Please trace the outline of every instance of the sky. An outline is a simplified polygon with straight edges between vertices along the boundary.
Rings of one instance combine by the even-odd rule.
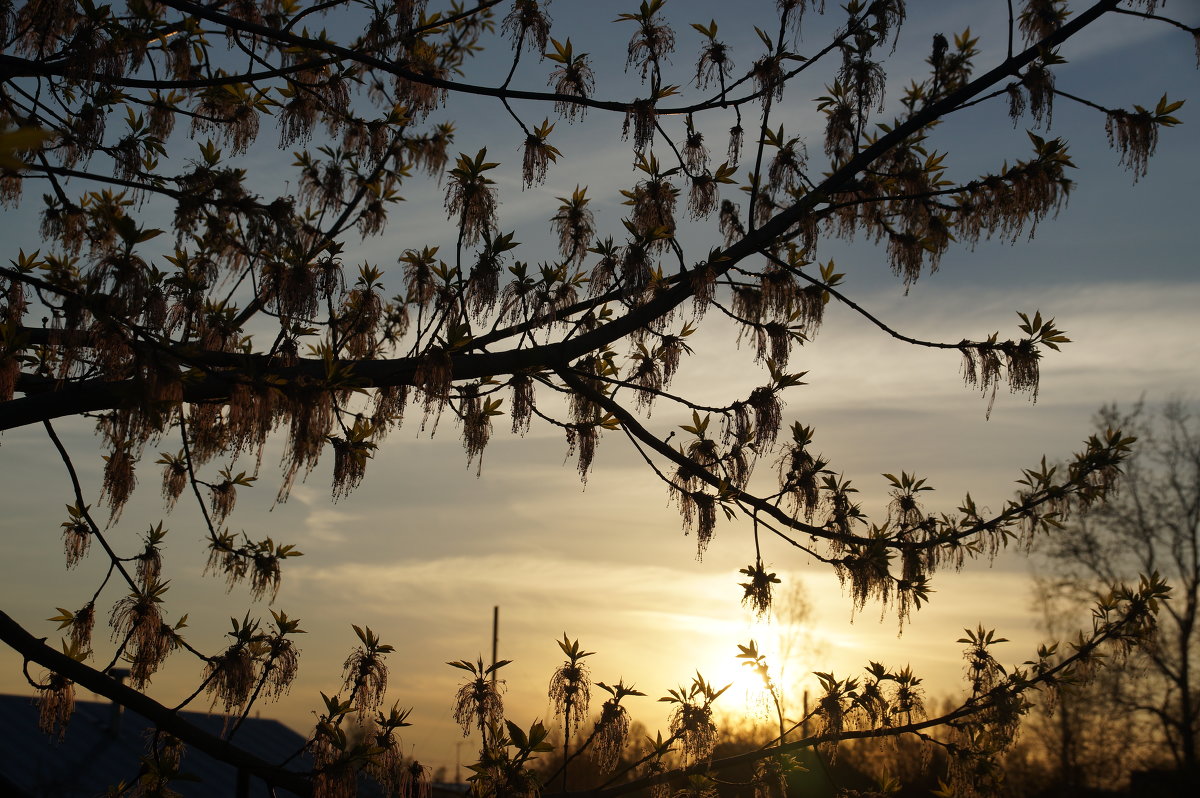
[[[325,693],[338,689],[343,660],[356,643],[350,624],[368,625],[394,646],[388,700],[414,707],[406,742],[422,762],[453,767],[459,735],[449,715],[459,673],[443,663],[489,655],[493,607],[498,605],[509,717],[524,726],[550,713],[544,687],[561,658],[555,639],[580,639],[596,680],[632,682],[650,695],[630,710],[651,729],[664,727],[665,710],[654,699],[700,672],[711,681],[737,683],[720,702],[742,712],[747,692],[733,655],[752,637],[772,653],[781,634],[801,642],[787,668],[789,700],[797,707],[812,669],[856,676],[869,659],[914,668],[933,698],[961,689],[961,629],[983,623],[1011,639],[1000,659],[1021,663],[1040,638],[1029,592],[1030,559],[1013,553],[935,576],[933,601],[900,630],[892,613],[872,604],[857,614],[834,576],[788,548],[767,542],[763,559],[790,585],[801,584],[813,611],[812,627],[792,629],[782,616],[765,625],[740,606],[739,570],[754,557],[748,524],[724,521],[701,560],[660,484],[619,434],[606,434],[586,486],[581,484],[559,431],[538,426],[516,439],[501,418],[477,477],[449,418],[431,435],[413,420],[386,440],[358,491],[336,504],[329,498],[329,462],[320,465],[283,505],[273,505],[281,444],[275,440],[265,454],[259,487],[243,492],[232,523],[252,536],[294,542],[306,555],[285,564],[283,586],[273,606],[303,620],[301,675],[288,696],[259,710],[304,731]],[[1021,468],[1069,456],[1091,430],[1091,414],[1104,402],[1195,400],[1200,389],[1200,292],[1194,231],[1200,175],[1195,59],[1190,37],[1162,26],[1127,19],[1101,25],[1064,49],[1057,86],[1116,107],[1187,98],[1180,128],[1164,131],[1147,176],[1135,183],[1106,142],[1102,115],[1058,100],[1051,134],[1069,139],[1078,186],[1058,218],[1045,220],[1032,240],[954,248],[907,292],[871,242],[821,241],[818,259],[835,259],[855,300],[906,335],[943,341],[1017,335],[1017,310],[1054,316],[1074,342],[1044,359],[1038,401],[1001,389],[989,418],[985,399],[962,383],[958,353],[913,348],[890,338],[844,308],[831,305],[820,333],[791,359],[810,383],[787,394],[784,419],[815,427],[815,448],[860,488],[865,510],[878,520],[888,499],[882,472],[915,471],[936,488],[925,503],[931,511],[953,511],[964,492],[994,510],[1012,495]],[[593,112],[574,126],[560,121],[552,142],[564,152],[541,188],[520,190],[520,134],[495,102],[469,97],[430,117],[458,121],[457,149],[505,161],[498,173],[502,230],[516,230],[523,261],[554,257],[547,217],[576,184],[588,186],[602,235],[619,233],[620,194],[636,180],[618,118]],[[0,519],[0,594],[4,609],[36,633],[54,639],[53,608],[82,606],[103,570],[97,556],[64,573],[58,524],[70,497],[61,464],[38,429],[0,437],[5,512]],[[211,649],[250,600],[203,571],[202,531],[192,506],[163,515],[155,466],[143,462],[140,487],[111,535],[128,548],[160,518],[171,530],[164,556],[172,585],[168,613],[190,612],[192,642]],[[933,33],[970,29],[981,38],[980,73],[1003,46],[1003,2],[913,3],[889,67],[888,103],[919,68]],[[749,349],[735,346],[736,332],[711,312],[690,342],[694,349],[672,389],[701,403],[726,403],[766,380]],[[594,55],[600,97],[635,97],[638,85],[622,69],[630,26],[609,23],[632,3],[553,3],[554,35]],[[1027,155],[1026,118],[1014,126],[1002,107],[981,106],[948,119],[931,140],[964,179]],[[396,251],[431,244],[452,248],[438,186],[412,184],[383,237],[349,245],[344,261],[377,263],[397,285]],[[739,64],[750,64],[757,46],[752,24],[768,27],[774,3],[758,2],[731,14],[720,3],[671,1],[666,8],[677,25],[676,82],[685,83],[700,39],[686,24],[716,19]],[[820,155],[821,121],[812,104],[828,74],[788,88],[778,120]],[[57,424],[93,497],[98,493],[101,451],[88,423]],[[243,160],[261,178],[264,197],[287,190],[289,154],[276,152],[268,132]],[[201,666],[176,655],[150,693],[169,704],[197,683]],[[33,191],[24,206],[0,217],[8,250],[36,248]],[[17,657],[0,651],[0,691],[26,692]],[[504,47],[468,67],[467,80],[494,85]],[[526,58],[512,85],[540,90],[550,66]],[[679,236],[690,255],[699,260],[715,238],[696,225]],[[663,432],[690,419],[664,404],[650,419]],[[717,152],[729,119],[715,117],[705,131]],[[821,25],[813,22],[798,50],[819,48]],[[1165,9],[1184,18],[1196,10],[1177,0]],[[549,111],[513,105],[530,122]],[[148,221],[164,209],[142,208]]]

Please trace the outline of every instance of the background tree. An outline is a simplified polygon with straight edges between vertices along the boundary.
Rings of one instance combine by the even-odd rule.
[[[347,795],[364,768],[398,794],[414,784],[397,736],[409,713],[385,705],[390,645],[370,628],[354,626],[359,643],[345,660],[340,691],[325,698],[309,746],[315,771],[299,778],[199,732],[143,692],[169,656],[195,657],[200,685],[179,707],[204,696],[237,719],[287,690],[296,674],[298,622],[281,610],[234,620],[226,640],[197,646],[188,636],[186,607],[173,608],[158,519],[132,549],[114,538],[140,474],[154,461],[168,509],[188,493],[206,534],[210,568],[257,600],[274,599],[296,545],[228,527],[240,494],[257,483],[269,440],[283,446],[279,501],[329,453],[336,500],[358,487],[377,448],[406,418],[430,434],[453,424],[477,469],[501,414],[519,434],[536,422],[560,430],[585,480],[602,437],[624,436],[659,478],[702,554],[722,520],[744,519],[754,530],[743,586],[748,606],[768,612],[775,586],[762,550],[772,544],[833,569],[859,608],[878,600],[903,620],[929,598],[933,573],[1055,527],[1075,509],[1105,499],[1130,443],[1116,430],[1092,437],[1068,467],[1025,470],[1021,495],[992,512],[967,497],[950,513],[926,511],[924,477],[888,473],[888,512],[871,522],[850,479],[814,450],[815,430],[783,419],[783,397],[804,383],[788,359],[818,332],[827,304],[841,303],[896,339],[960,356],[967,383],[994,397],[999,384],[1036,396],[1041,355],[1069,341],[1051,318],[1026,312],[1013,339],[992,332],[945,342],[915,339],[886,326],[850,297],[832,260],[817,261],[821,240],[861,235],[876,243],[906,288],[934,270],[953,243],[1026,236],[1061,207],[1073,185],[1066,141],[1031,132],[987,173],[958,172],[933,138],[941,120],[981,102],[1006,103],[1014,119],[1046,125],[1055,98],[1096,110],[1127,168],[1141,176],[1161,129],[1177,125],[1178,100],[1117,110],[1057,87],[1058,46],[1100,19],[1119,15],[1197,31],[1159,14],[1156,0],[1103,0],[1070,13],[1061,0],[1027,0],[1010,15],[1006,52],[984,70],[971,32],[934,36],[928,55],[893,107],[884,106],[885,69],[908,11],[902,0],[854,1],[837,10],[806,0],[784,0],[740,70],[716,23],[675,19],[655,0],[616,17],[631,32],[624,65],[637,83],[604,95],[600,61],[553,33],[545,4],[530,0],[427,8],[424,2],[247,3],[132,0],[115,6],[40,0],[0,7],[3,200],[16,205],[31,183],[43,188],[42,250],[16,253],[1,274],[0,430],[41,425],[68,472],[63,540],[68,568],[99,548],[108,567],[81,608],[59,609],[64,653],[0,614],[0,639],[51,673],[35,680],[46,730],[62,731],[78,683],[149,716],[162,730],[298,794]],[[668,783],[671,750],[681,751],[692,793],[707,794],[706,768],[756,762],[756,789],[778,792],[787,750],[950,725],[955,738],[948,777],[966,791],[983,789],[1025,706],[1022,693],[1076,670],[1105,644],[1136,645],[1150,632],[1163,585],[1151,578],[1099,598],[1094,625],[1071,658],[1008,674],[992,654],[999,637],[983,627],[967,633],[969,700],[937,718],[926,718],[917,676],[872,662],[861,679],[822,673],[809,735],[711,764],[719,686],[698,676],[670,693],[670,733],[649,746],[637,778],[609,792]],[[522,145],[521,183],[536,186],[561,156],[550,119],[620,119],[636,176],[623,195],[626,217],[601,229],[585,186],[546,209],[556,244],[522,262],[518,232],[501,225],[500,147],[453,154],[454,125],[433,118],[467,96],[498,102]],[[480,660],[451,663],[467,672],[455,716],[483,740],[474,785],[478,795],[533,795],[550,732],[540,723],[517,725],[504,715],[497,668]],[[765,381],[712,406],[669,392],[692,352],[689,339],[713,311],[733,322]],[[381,235],[393,206],[420,171],[440,180],[452,248],[405,239],[396,264],[345,265],[353,238]],[[265,126],[295,153],[295,192],[264,198],[243,157]],[[75,415],[95,420],[105,459],[99,499],[86,489],[54,423]],[[809,146],[775,122],[785,90],[814,76],[823,88],[812,112],[824,118],[824,139]],[[481,47],[500,45],[512,58],[505,79],[483,85],[460,77]],[[674,70],[680,30],[700,35],[696,69]],[[531,52],[550,60],[528,89],[512,85]],[[140,775],[178,767],[178,755],[155,748]],[[819,19],[824,45],[801,54],[801,34]],[[129,688],[105,674],[124,658],[132,669]],[[109,624],[111,646],[93,639],[97,612]],[[562,704],[566,752],[575,713]],[[709,154],[719,128],[724,161]]]
[[[1132,772],[1157,767],[1170,767],[1169,756],[1152,717],[1128,710],[1133,695],[1144,690],[1145,667],[1135,658],[1117,656],[1086,675],[1037,698],[1022,728],[1021,740],[1005,757],[1008,794],[1081,796],[1128,789]],[[1050,572],[1035,580],[1034,607],[1041,613],[1044,633],[1050,640],[1069,641],[1079,624],[1087,602],[1078,591],[1079,587]],[[1120,714],[1121,723],[1113,723],[1114,712]],[[1060,642],[1058,651],[1067,651]]]
[[[772,598],[771,620],[774,625],[772,667],[779,700],[787,718],[798,718],[808,714],[814,697],[811,673],[815,670],[826,667],[825,661],[828,655],[828,642],[820,636],[819,621],[811,592],[802,580],[793,577],[789,579]]]
[[[1186,402],[1171,401],[1155,411],[1140,404],[1127,413],[1112,405],[1104,407],[1097,416],[1097,426],[1120,426],[1139,437],[1133,456],[1127,461],[1119,492],[1104,503],[1076,515],[1067,526],[1067,534],[1044,539],[1041,549],[1054,580],[1046,589],[1058,592],[1058,601],[1070,600],[1077,611],[1099,592],[1133,573],[1160,573],[1173,587],[1154,645],[1136,655],[1104,693],[1104,705],[1118,707],[1132,718],[1130,726],[1146,735],[1139,742],[1165,744],[1173,767],[1191,773],[1197,773],[1197,739],[1200,732],[1200,708],[1197,704],[1197,657],[1200,653],[1197,611],[1200,603],[1200,427]],[[1071,713],[1074,701],[1067,701],[1063,710]],[[1078,723],[1081,733],[1090,724]]]

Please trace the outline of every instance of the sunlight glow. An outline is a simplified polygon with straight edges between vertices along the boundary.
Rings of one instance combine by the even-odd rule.
[[[780,668],[778,640],[778,626],[757,619],[751,626],[750,631],[736,646],[723,648],[718,656],[709,660],[708,671],[701,671],[712,684],[718,687],[729,686],[718,703],[722,710],[731,715],[741,715],[758,721],[775,722],[776,710],[772,696],[764,677],[751,658],[745,655],[746,649],[753,648],[761,657],[767,668],[766,676],[772,680],[771,686],[780,698],[782,686],[779,682]]]

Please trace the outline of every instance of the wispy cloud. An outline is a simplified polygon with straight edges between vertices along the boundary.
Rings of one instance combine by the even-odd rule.
[[[350,512],[330,505],[328,495],[320,492],[307,485],[293,487],[291,498],[305,508],[304,524],[302,533],[305,538],[328,544],[337,544],[347,542],[350,537],[349,531],[359,526],[364,518],[363,512]]]

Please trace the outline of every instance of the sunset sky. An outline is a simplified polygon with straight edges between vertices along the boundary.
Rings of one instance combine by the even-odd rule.
[[[453,767],[458,733],[449,714],[459,673],[444,662],[490,655],[492,607],[498,605],[509,717],[524,726],[550,713],[544,687],[561,658],[555,639],[580,638],[596,680],[632,682],[649,695],[629,708],[652,729],[664,727],[665,709],[654,700],[699,672],[721,684],[737,677],[736,644],[755,638],[769,652],[786,625],[757,623],[740,605],[739,570],[754,558],[749,523],[722,521],[701,561],[662,485],[619,433],[606,433],[586,486],[581,485],[560,430],[539,426],[517,439],[500,417],[479,477],[467,463],[454,419],[445,417],[432,437],[417,411],[385,441],[356,494],[332,504],[327,461],[274,507],[281,441],[266,451],[258,487],[242,492],[231,528],[296,544],[306,556],[286,563],[276,607],[303,621],[301,676],[288,696],[259,710],[306,733],[324,693],[337,691],[343,659],[356,643],[351,624],[367,625],[393,646],[389,699],[414,708],[405,739],[422,762]],[[989,420],[986,399],[962,384],[958,352],[917,349],[892,339],[835,303],[815,341],[794,352],[789,370],[806,370],[808,384],[787,393],[784,419],[815,427],[814,449],[860,488],[864,509],[877,521],[886,514],[886,472],[916,472],[937,489],[926,501],[928,510],[952,512],[968,490],[981,506],[1000,509],[1022,468],[1070,456],[1091,431],[1091,415],[1103,403],[1200,396],[1200,260],[1196,249],[1200,164],[1196,55],[1186,33],[1129,19],[1103,23],[1064,48],[1057,86],[1112,107],[1186,98],[1181,127],[1164,131],[1148,175],[1135,183],[1105,139],[1103,114],[1058,100],[1050,134],[1068,139],[1078,184],[1067,206],[1029,241],[952,248],[936,274],[923,276],[908,293],[871,242],[821,241],[818,260],[835,259],[853,299],[908,336],[943,341],[1018,336],[1016,310],[1053,315],[1074,342],[1042,360],[1042,386],[1036,404],[1001,387]],[[808,670],[857,675],[868,660],[915,668],[932,698],[956,692],[961,680],[961,629],[982,623],[1009,638],[1000,659],[1022,663],[1040,637],[1031,608],[1029,558],[1013,553],[934,576],[934,600],[899,631],[893,612],[871,604],[856,615],[832,572],[769,540],[762,557],[789,584],[802,583],[814,606],[815,627],[791,632],[809,648],[786,664],[796,705]],[[549,223],[559,197],[587,184],[601,235],[620,236],[620,190],[635,183],[619,116],[592,112],[580,123],[559,122],[551,142],[564,153],[542,187],[520,190],[521,133],[495,101],[454,99],[430,121],[456,120],[454,152],[486,148],[499,162],[500,227],[524,243],[516,257],[535,263],[555,256]],[[50,615],[85,602],[105,570],[96,552],[72,572],[63,572],[59,526],[71,497],[61,464],[39,427],[0,437],[4,490],[0,560],[2,608],[33,632],[57,641]],[[144,529],[164,519],[170,619],[189,611],[193,643],[210,650],[248,605],[245,591],[201,574],[206,555],[199,518],[186,502],[164,517],[153,450],[139,472],[140,486],[111,535],[131,552]],[[889,68],[888,109],[919,70],[933,33],[970,29],[981,38],[977,72],[987,70],[1004,48],[1004,2],[914,0]],[[711,312],[671,390],[701,403],[726,404],[767,379],[750,346],[737,349],[735,329]],[[1001,100],[962,112],[936,130],[930,145],[950,154],[951,176],[965,179],[1028,155],[1027,117],[1014,127]],[[439,186],[414,179],[382,237],[347,241],[344,262],[379,264],[388,290],[401,284],[395,254],[408,247],[454,246]],[[551,6],[555,35],[594,55],[599,97],[635,97],[638,86],[623,70],[629,26],[609,23],[636,3],[558,1]],[[671,0],[666,7],[678,30],[673,82],[687,83],[701,39],[686,23],[716,19],[738,65],[749,65],[760,49],[752,25],[775,28],[773,1],[731,14],[718,2]],[[821,155],[823,119],[813,108],[829,71],[788,88],[777,124],[806,139],[815,162]],[[291,154],[276,152],[274,133],[265,130],[244,165],[262,175],[263,197],[289,192]],[[94,497],[98,494],[101,450],[88,422],[56,423]],[[25,206],[0,216],[8,252],[36,249],[37,188],[27,188]],[[200,664],[177,653],[150,693],[171,705],[199,682]],[[467,80],[494,86],[505,69],[503,45],[468,68]],[[0,651],[0,692],[28,692],[16,656]],[[717,235],[697,225],[679,234],[691,260],[703,258]],[[526,58],[513,85],[541,90],[549,64]],[[650,418],[663,433],[690,418],[664,404]],[[730,119],[713,116],[709,148],[720,154]],[[815,22],[798,51],[816,51],[827,26]],[[1176,0],[1165,9],[1196,25],[1196,6]],[[553,110],[513,105],[528,122],[538,123]],[[720,701],[740,712],[745,692],[739,685]],[[758,476],[771,478],[774,457],[766,457]],[[144,219],[170,211],[148,205]]]

